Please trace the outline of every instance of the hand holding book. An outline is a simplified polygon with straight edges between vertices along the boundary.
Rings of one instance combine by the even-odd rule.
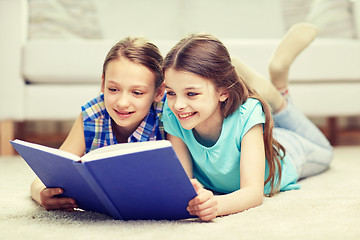
[[[18,140],[10,142],[46,186],[50,188],[59,187],[64,190],[63,196],[75,199],[80,208],[109,215],[116,219],[182,219],[192,217],[186,209],[188,202],[196,196],[195,190],[180,163],[169,141],[164,140],[160,141],[121,144],[105,147],[86,154],[82,158],[60,150]]]

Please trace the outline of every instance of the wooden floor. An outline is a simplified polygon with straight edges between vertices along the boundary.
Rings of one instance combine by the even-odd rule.
[[[12,123],[2,122],[0,129],[1,137],[0,151],[0,155],[11,155],[15,153],[15,151],[9,143],[9,140],[18,139],[40,144],[51,147],[59,148],[66,137],[72,126],[72,122],[68,122],[71,124],[64,124],[64,122],[56,123],[58,122],[50,122],[52,127],[52,131],[43,131],[39,134],[40,130],[46,129],[46,123],[35,122],[38,124],[38,128],[33,129],[31,123],[23,122]],[[345,129],[339,128],[340,125],[345,126],[342,124],[338,124],[337,118],[329,118],[320,128],[333,146],[360,146],[360,123],[351,125],[352,128]],[[13,129],[13,135],[5,134],[7,129]]]
[[[333,147],[334,146],[349,146],[360,145],[360,129],[343,129],[339,131],[336,139],[335,142],[332,142]],[[327,130],[323,131],[325,134],[326,136],[326,131]]]

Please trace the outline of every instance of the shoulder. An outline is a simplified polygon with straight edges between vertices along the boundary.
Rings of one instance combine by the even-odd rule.
[[[263,111],[262,106],[259,100],[253,98],[249,98],[248,100],[239,107],[235,113],[230,116],[234,125],[235,123],[240,130],[239,133],[241,134],[241,138],[254,126],[258,124],[262,124],[265,123],[265,115]]]
[[[95,119],[103,117],[107,112],[106,111],[104,100],[104,95],[102,94],[94,98],[81,107],[82,111],[83,121],[91,121]]]
[[[263,111],[262,106],[259,100],[252,98],[248,98],[243,104],[239,106],[237,110],[232,114],[229,117],[233,118],[235,120],[242,120],[247,119],[251,117],[264,115]]]
[[[248,98],[246,102],[241,105],[238,110],[239,110],[240,114],[244,116],[250,115],[255,112],[263,112],[262,107],[262,106],[259,100],[252,98]]]
[[[263,119],[263,123],[265,120],[265,116],[263,110],[262,105],[259,100],[252,98],[248,98],[246,102],[241,105],[238,109],[238,114],[239,114],[241,119],[244,120]]]

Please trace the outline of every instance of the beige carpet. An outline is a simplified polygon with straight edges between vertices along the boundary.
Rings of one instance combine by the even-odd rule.
[[[335,157],[330,170],[320,175],[301,181],[302,189],[283,193],[269,199],[265,199],[263,205],[241,213],[219,218],[210,223],[206,223],[195,220],[173,221],[116,221],[99,214],[87,212],[80,212],[66,213],[58,211],[46,211],[33,202],[29,196],[29,187],[34,176],[31,170],[20,157],[0,157],[0,240],[15,239],[218,239],[285,239],[289,240],[304,239],[360,239],[360,146],[358,147],[335,147]]]

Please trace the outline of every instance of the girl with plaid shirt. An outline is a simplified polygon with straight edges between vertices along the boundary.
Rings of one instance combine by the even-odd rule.
[[[76,120],[69,134],[60,149],[80,156],[94,149],[109,145],[128,142],[160,140],[166,137],[160,120],[164,99],[164,88],[162,67],[163,59],[158,48],[153,44],[142,38],[129,38],[117,42],[110,50],[105,59],[103,66],[101,89],[100,95],[82,106],[82,112]],[[75,199],[57,196],[64,191],[60,188],[46,188],[38,178],[31,184],[31,197],[47,210],[59,209],[72,212],[77,206]]]

